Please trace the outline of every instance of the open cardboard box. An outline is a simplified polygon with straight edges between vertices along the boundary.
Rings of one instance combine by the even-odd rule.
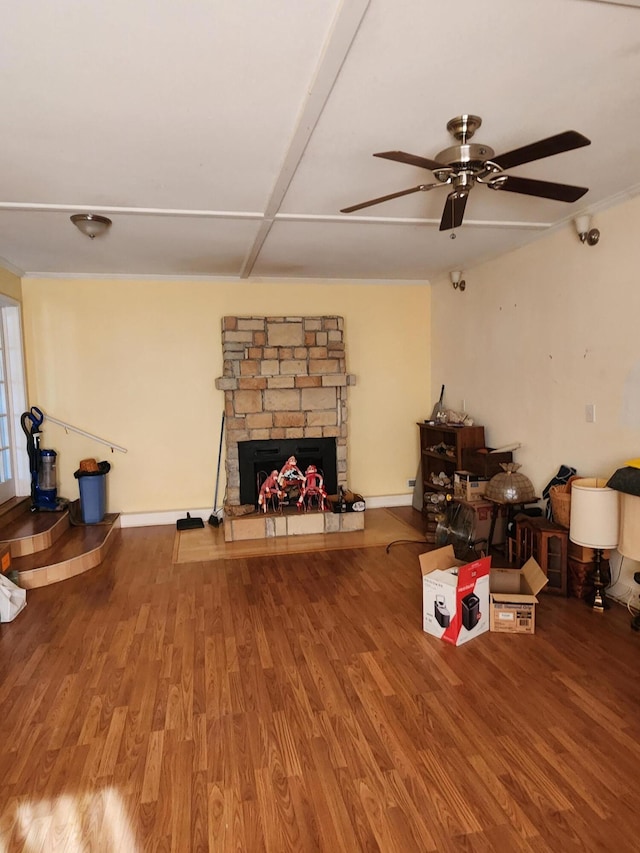
[[[467,564],[457,559],[452,546],[448,545],[419,555],[423,587],[423,630],[445,641],[458,646],[489,630],[489,578],[491,558],[487,556]]]
[[[549,581],[536,561],[532,557],[519,569],[493,568],[490,573],[490,631],[500,632],[534,634],[535,630],[535,609],[538,602],[537,595]]]

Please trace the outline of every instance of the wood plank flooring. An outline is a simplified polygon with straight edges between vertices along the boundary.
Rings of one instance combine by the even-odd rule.
[[[640,771],[640,636],[629,628],[629,615],[621,606],[597,615],[576,599],[542,596],[535,637],[485,634],[456,649],[421,632],[420,544],[359,549],[172,565],[174,527],[123,529],[103,565],[87,574],[28,593],[28,605],[15,621],[0,627],[0,852],[186,851],[305,851],[407,853],[463,851],[637,851]]]

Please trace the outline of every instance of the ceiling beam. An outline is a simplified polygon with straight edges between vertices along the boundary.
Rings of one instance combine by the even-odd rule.
[[[283,161],[266,206],[263,220],[252,245],[245,258],[240,275],[241,279],[249,277],[264,243],[267,238],[285,195],[324,108],[368,8],[370,0],[343,0],[333,22],[332,28],[325,43],[321,57]]]

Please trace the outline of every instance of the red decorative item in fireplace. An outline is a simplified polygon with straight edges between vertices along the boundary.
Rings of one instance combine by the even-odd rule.
[[[260,487],[258,499],[258,506],[266,514],[268,506],[271,506],[272,510],[277,511],[281,508],[281,502],[284,497],[284,491],[280,488],[279,481],[279,471],[273,470],[266,478]]]
[[[297,505],[299,509],[310,509],[315,503],[320,511],[324,511],[328,508],[327,497],[327,493],[324,487],[324,479],[315,465],[311,464],[306,469],[302,490]]]

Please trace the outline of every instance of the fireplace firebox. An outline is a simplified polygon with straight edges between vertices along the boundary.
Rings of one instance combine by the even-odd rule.
[[[304,439],[293,439],[240,441],[238,445],[238,455],[240,486],[240,503],[258,507],[258,494],[260,478],[264,478],[274,469],[280,471],[290,456],[295,456],[298,466],[303,473],[308,465],[315,465],[324,476],[324,488],[329,495],[337,494],[337,458],[335,438],[322,438]]]

